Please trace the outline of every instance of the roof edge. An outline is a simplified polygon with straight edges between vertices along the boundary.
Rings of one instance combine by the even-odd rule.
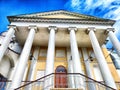
[[[21,17],[9,16],[7,17],[10,23],[11,22],[44,22],[49,23],[47,22],[51,22],[55,23],[53,22],[62,23],[60,22],[65,23],[76,23],[89,24],[100,24],[104,25],[102,24],[110,25],[114,25],[115,21],[113,20],[108,20],[110,19],[104,20],[94,20],[90,19],[86,20],[82,19],[71,19],[61,18],[63,19],[59,18],[42,18],[28,17]]]

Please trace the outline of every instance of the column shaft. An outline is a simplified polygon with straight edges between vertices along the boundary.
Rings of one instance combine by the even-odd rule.
[[[32,27],[29,33],[28,37],[26,41],[23,49],[18,62],[17,67],[15,71],[15,72],[12,82],[10,90],[12,90],[20,86],[21,84],[22,78],[23,80],[24,73],[27,63],[30,52],[32,45],[35,33],[34,27],[33,29]]]
[[[28,81],[33,81],[34,80],[34,76],[36,67],[39,54],[39,47],[35,47],[32,60],[31,63],[28,76]],[[32,90],[32,85],[31,84],[29,85],[24,89],[27,90]]]
[[[68,73],[74,73],[73,70],[73,64],[70,52],[70,49],[67,48],[67,56],[68,68]],[[69,75],[68,78],[68,88],[75,88],[74,76],[73,75]]]
[[[45,75],[46,75],[50,74],[54,72],[54,60],[55,46],[55,32],[56,28],[52,27],[48,28],[50,29],[50,32],[48,46],[47,57],[46,62]],[[45,80],[44,85],[44,90],[49,90],[53,85],[53,83],[54,81],[52,76],[49,77],[48,76]]]
[[[76,40],[75,32],[73,28],[71,28],[70,31],[70,39],[71,51],[73,63],[73,67],[74,73],[82,73],[81,62],[80,63],[80,58],[78,50],[78,48]],[[83,82],[82,77],[75,76],[75,88],[82,88]]]
[[[90,30],[89,33],[89,35],[91,42],[95,55],[97,59],[98,64],[101,72],[106,85],[110,86],[111,87],[116,89],[116,86],[113,78],[109,69],[106,61],[101,49],[96,37],[93,30]]]
[[[87,76],[93,79],[93,75],[92,75],[89,59],[90,61],[88,54],[87,53],[87,49],[86,48],[82,48],[83,57],[84,59],[85,65]],[[96,89],[95,85],[93,81],[88,79],[88,86],[89,90],[96,90]]]
[[[5,53],[5,52],[7,49],[9,45],[11,39],[15,32],[14,28],[15,30],[15,26],[10,26],[10,27],[2,43],[0,47],[0,63],[2,59]]]
[[[28,81],[30,81],[34,80],[34,75],[36,64],[38,59],[39,51],[39,47],[35,47],[32,59],[29,72],[28,77]]]
[[[111,41],[117,52],[120,57],[120,43],[116,36],[114,35],[113,31],[109,31],[108,35]]]

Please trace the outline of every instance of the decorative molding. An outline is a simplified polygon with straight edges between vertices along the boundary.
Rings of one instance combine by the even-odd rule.
[[[34,29],[36,33],[39,31],[36,25],[29,25],[28,29],[31,30],[29,29]]]
[[[49,26],[48,29],[49,33],[51,29],[54,29],[56,33],[58,31],[56,26]]]
[[[8,25],[7,29],[8,27],[8,29],[12,28],[16,31],[18,31],[17,27],[15,26],[17,25]]]
[[[108,22],[108,19],[98,18],[93,16],[80,14],[75,12],[72,12],[63,10],[59,10],[57,11],[53,11],[43,12],[32,14],[28,14],[15,16],[13,17],[26,17],[31,18],[35,17],[40,18],[43,16],[55,15],[62,14],[70,16],[72,16],[85,19],[88,20],[101,20],[102,21],[107,20]]]
[[[107,30],[105,30],[105,32],[106,36],[109,32],[110,31],[115,32],[115,29],[113,28],[107,28]]]
[[[96,31],[95,27],[88,27],[88,29],[86,31],[87,35],[91,30],[95,32]]]
[[[108,25],[113,25],[115,22],[111,20],[105,21],[107,20],[91,20],[77,19],[67,19],[53,18],[43,18],[29,17],[10,17],[8,18],[10,22],[34,22],[47,23],[68,23],[81,24],[95,24]]]
[[[68,34],[71,30],[75,30],[73,31],[77,32],[77,28],[75,27],[69,27],[68,30]]]

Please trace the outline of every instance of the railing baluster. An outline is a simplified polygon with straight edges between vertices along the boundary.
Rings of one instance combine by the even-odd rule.
[[[52,85],[48,85],[46,86],[51,88],[51,89],[52,90],[52,88],[69,88],[68,86],[69,86],[67,82],[69,82],[64,80],[66,79],[67,81],[68,77],[72,77],[74,77],[72,78],[78,77],[83,79],[84,81],[85,82],[81,85],[84,87],[84,90],[89,90],[87,86],[89,85],[87,84],[94,84],[96,86],[97,90],[106,90],[106,88],[109,88],[109,90],[116,90],[112,88],[111,87],[104,84],[104,82],[99,82],[95,80],[90,78],[85,75],[78,73],[64,73],[66,74],[62,73],[63,74],[59,73],[52,73],[50,74],[45,76],[33,81],[23,81],[21,82],[25,84],[24,85],[22,84],[23,85],[19,87],[14,90],[44,90],[45,86],[43,89],[44,84],[44,80],[46,79],[53,78],[54,81],[53,82],[55,81],[55,85],[54,82]],[[117,87],[120,88],[120,82],[116,82]],[[8,80],[6,81],[0,81],[1,82],[5,82],[10,83],[12,82]],[[60,79],[55,79],[55,78],[59,78]],[[56,81],[59,80],[61,81]],[[73,89],[75,90],[74,87]]]

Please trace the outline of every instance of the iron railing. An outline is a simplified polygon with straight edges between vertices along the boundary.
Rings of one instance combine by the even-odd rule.
[[[74,88],[72,89],[75,90],[76,86],[78,88],[77,86],[79,86],[80,89],[85,90],[107,90],[105,89],[113,90],[117,90],[113,88],[104,84],[104,82],[100,82],[88,77],[85,75],[78,73],[62,73],[64,74],[58,73],[52,73],[50,74],[39,78],[39,79],[32,81],[23,81],[20,87],[19,87],[14,90],[50,90],[50,89],[52,90],[54,88],[66,88],[66,89],[67,90],[67,88]],[[117,82],[117,87],[120,88],[120,82]],[[0,81],[1,82],[7,82],[6,85],[12,81]],[[9,90],[9,86],[7,87],[5,87],[7,88],[2,90]],[[78,83],[75,82],[75,80],[78,80]]]

